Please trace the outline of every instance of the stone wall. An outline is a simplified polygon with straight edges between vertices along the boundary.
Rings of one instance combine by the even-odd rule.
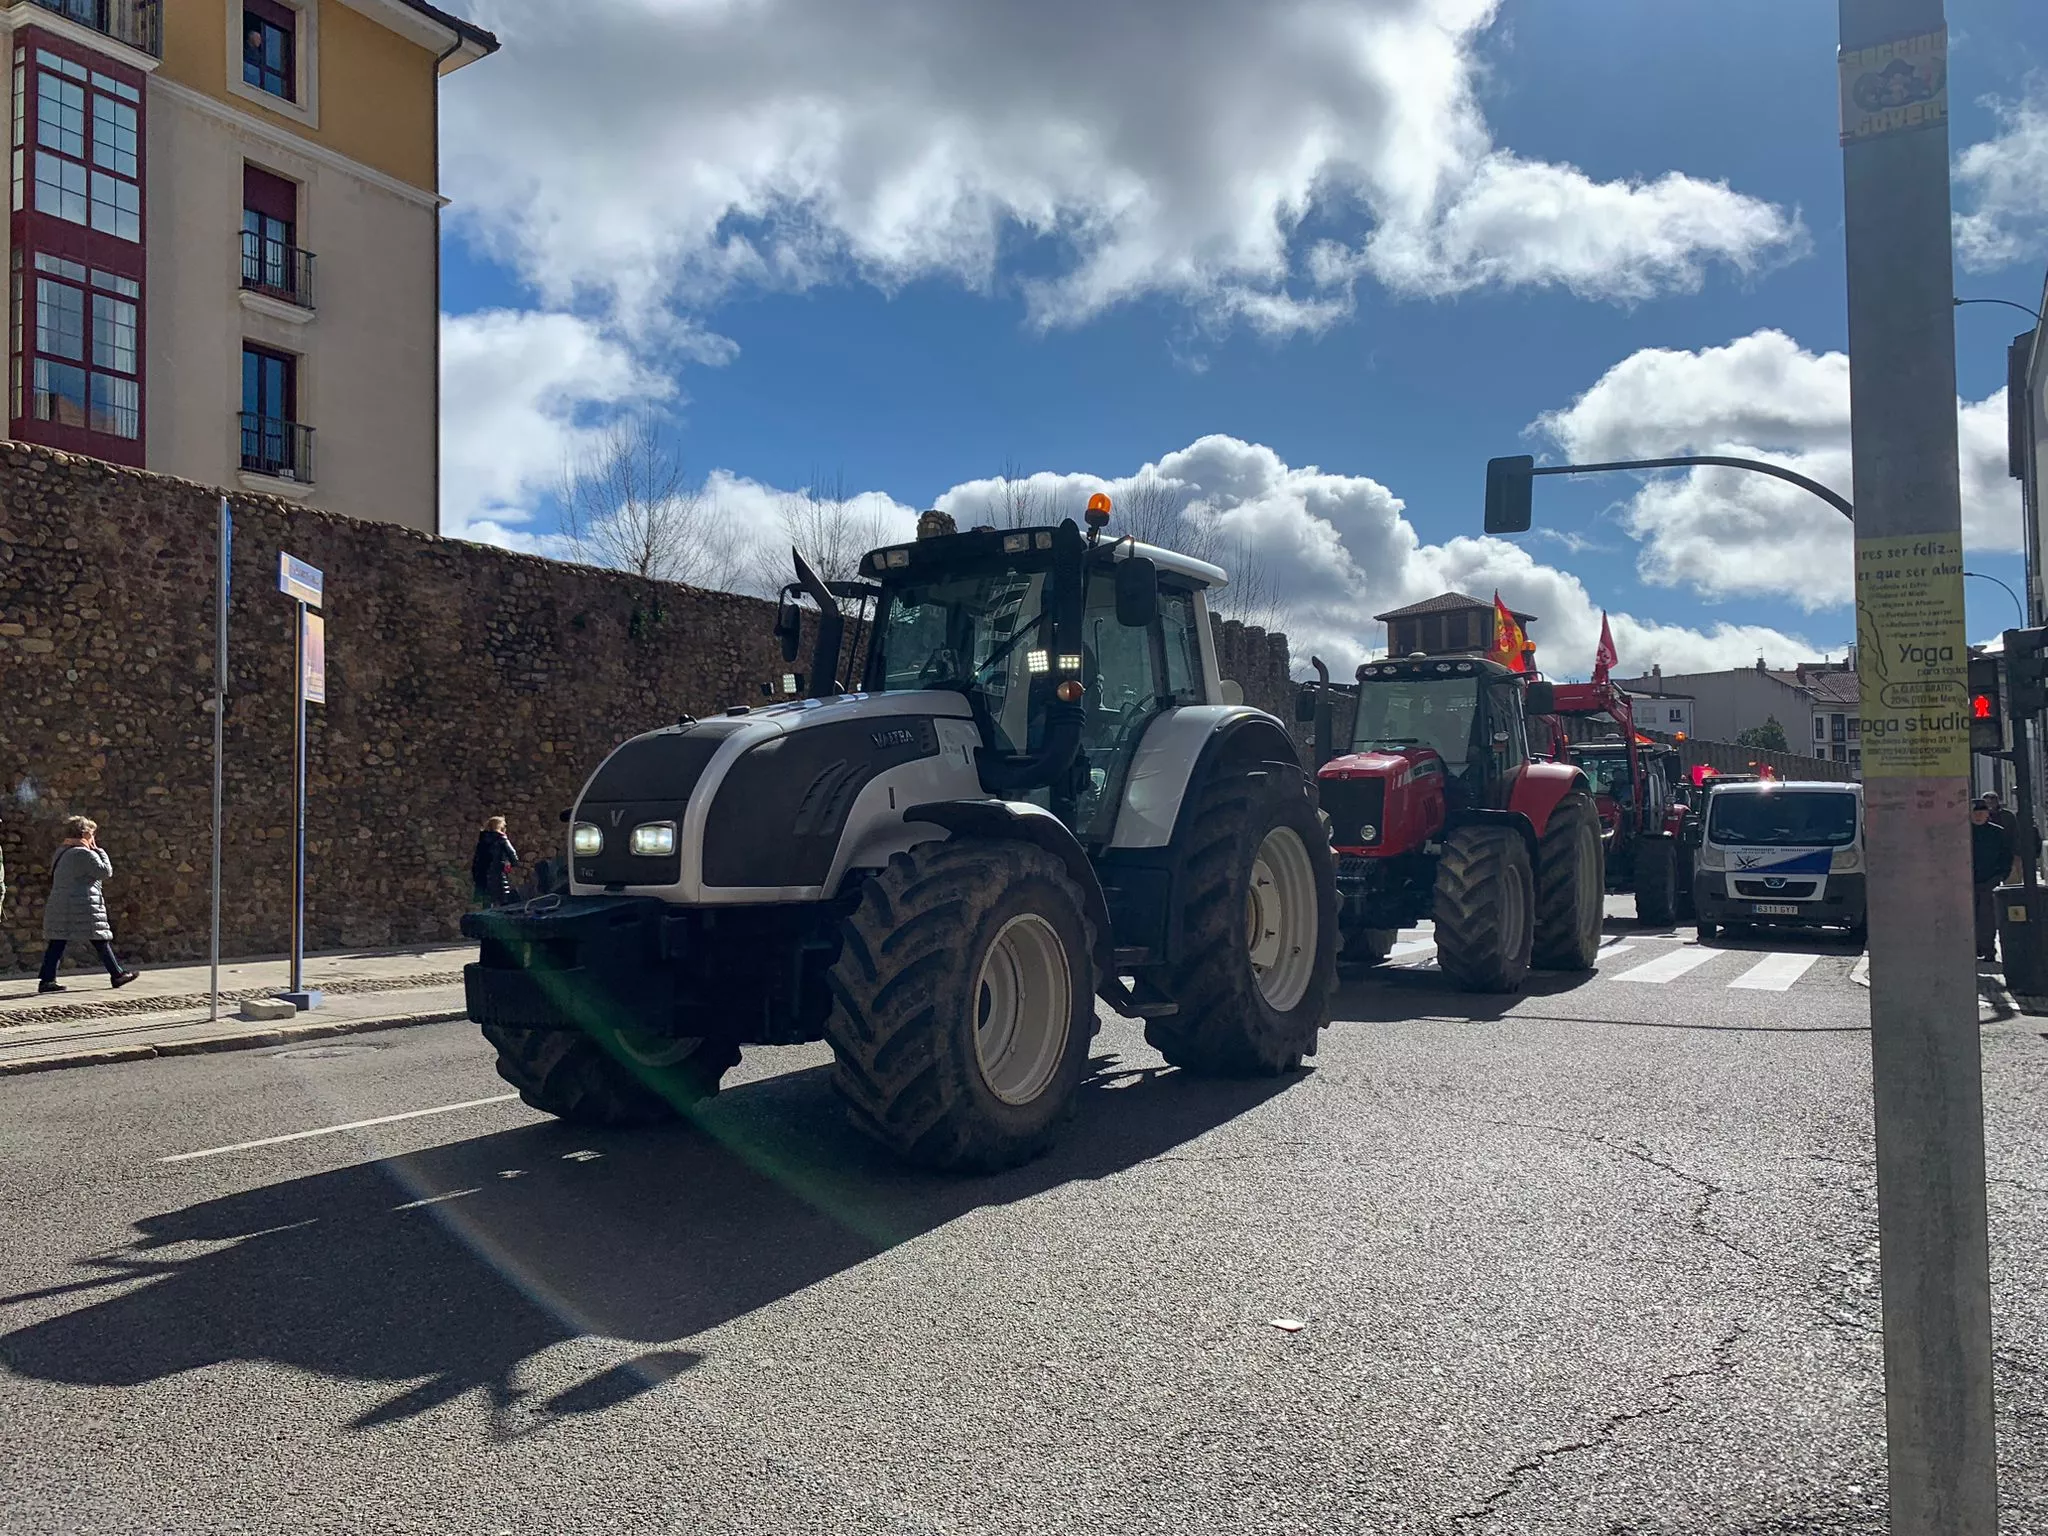
[[[678,718],[760,701],[762,684],[786,670],[771,632],[772,606],[756,599],[655,584],[237,493],[226,743],[223,951],[232,957],[281,952],[288,944],[293,605],[275,589],[281,549],[326,571],[328,705],[309,708],[308,948],[392,946],[452,939],[469,897],[467,865],[481,818],[500,813],[529,859],[558,854],[560,817],[590,770],[619,740]],[[0,833],[11,889],[0,927],[0,972],[31,968],[37,956],[48,861],[66,814],[94,816],[118,871],[105,890],[123,956],[154,962],[202,958],[208,945],[216,490],[9,442],[0,448]],[[1232,624],[1218,627],[1224,674],[1240,680],[1248,700],[1291,718],[1285,638]]]

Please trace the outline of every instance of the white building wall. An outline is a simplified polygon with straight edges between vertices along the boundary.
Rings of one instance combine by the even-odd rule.
[[[283,491],[278,482],[240,473],[241,348],[245,339],[297,357],[298,420],[314,429],[314,482],[303,499],[338,513],[434,531],[438,526],[436,331],[437,199],[253,122],[188,88],[153,78],[148,100],[146,461],[148,468],[214,485]],[[276,302],[253,305],[239,287],[244,162],[300,183],[297,242],[316,256],[313,314],[302,321]]]

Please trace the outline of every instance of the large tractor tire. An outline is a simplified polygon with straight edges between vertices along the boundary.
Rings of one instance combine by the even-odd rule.
[[[1670,925],[1676,917],[1678,894],[1678,863],[1676,842],[1668,837],[1644,837],[1637,841],[1633,862],[1634,867],[1636,916],[1639,922],[1659,926]]]
[[[1535,904],[1534,877],[1524,836],[1511,827],[1474,825],[1455,828],[1444,837],[1433,901],[1439,969],[1462,990],[1477,992],[1513,992],[1524,983],[1531,965]]]
[[[1539,845],[1533,965],[1544,970],[1589,971],[1597,962],[1604,916],[1605,873],[1598,815],[1592,799],[1580,790],[1564,795],[1552,812]]]
[[[1195,1074],[1228,1077],[1276,1076],[1294,1070],[1317,1048],[1319,1030],[1329,1023],[1338,934],[1334,856],[1300,774],[1290,768],[1271,766],[1217,778],[1202,791],[1183,822],[1192,835],[1182,863],[1183,957],[1159,987],[1179,1011],[1147,1021],[1146,1040],[1172,1065]]]
[[[675,1120],[695,1103],[716,1093],[722,1075],[740,1060],[740,1049],[730,1042],[645,1036],[633,1031],[598,1026],[593,1030],[529,1029],[485,1023],[482,1032],[498,1052],[497,1071],[530,1107],[576,1125],[617,1128],[649,1126]]]
[[[863,889],[858,906],[843,924],[841,952],[828,975],[832,1004],[825,1030],[837,1057],[835,1082],[855,1124],[911,1162],[944,1170],[995,1172],[1044,1153],[1073,1106],[1094,1032],[1095,934],[1083,893],[1055,854],[1018,841],[960,838],[920,845],[896,856]]]

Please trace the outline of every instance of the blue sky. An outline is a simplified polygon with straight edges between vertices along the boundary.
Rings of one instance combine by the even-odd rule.
[[[610,37],[639,41],[614,70],[565,71],[538,0],[475,4],[507,48],[447,85],[450,531],[549,548],[552,468],[594,425],[633,408],[658,411],[696,475],[718,473],[735,539],[772,534],[776,492],[822,472],[900,508],[976,503],[975,483],[1013,466],[1076,486],[1162,463],[1199,521],[1263,548],[1274,580],[1297,590],[1289,629],[1334,653],[1378,644],[1369,613],[1456,582],[1491,586],[1549,619],[1552,671],[1583,670],[1600,607],[1635,617],[1622,634],[1625,669],[1656,654],[1671,669],[1839,647],[1848,634],[1846,541],[1829,513],[1719,480],[1544,482],[1524,554],[1451,542],[1477,533],[1484,460],[1491,454],[1738,444],[1839,479],[1847,405],[1824,355],[1845,345],[1832,5],[1762,0],[1357,0],[1351,71],[1278,38],[1291,6],[1166,5],[992,4],[968,19],[936,0],[839,0],[876,30],[917,27],[881,79],[838,74],[787,37],[817,19],[808,0],[695,1],[591,0],[598,63]],[[2048,260],[2048,26],[2033,0],[1951,0],[1953,147],[1986,146],[1958,184],[1958,208],[1983,215],[1957,289],[2037,305]],[[1972,566],[2020,586],[2016,501],[1985,446],[2017,312],[1977,307],[1958,314],[1959,392],[1980,408],[1964,451]],[[1442,151],[1455,186],[1504,166],[1499,197],[1417,192],[1410,169]],[[1257,194],[1213,191],[1294,177],[1275,255],[1263,244]],[[2002,591],[1969,582],[1973,636],[2014,621]],[[1428,253],[1394,258],[1369,243],[1381,229],[1412,229]],[[1350,264],[1328,283],[1308,276],[1319,242]],[[541,139],[526,125],[582,118],[590,132]],[[1549,431],[1533,427],[1638,359]],[[1579,252],[1583,233],[1620,228],[1611,251]],[[1345,144],[1304,177],[1299,163],[1326,139]],[[770,41],[725,11],[785,30]],[[987,78],[951,88],[964,59]],[[1074,135],[1072,160],[1041,146]]]

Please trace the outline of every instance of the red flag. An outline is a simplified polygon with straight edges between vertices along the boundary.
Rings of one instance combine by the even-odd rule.
[[[1525,653],[1529,647],[1526,635],[1511,611],[1507,609],[1496,589],[1495,598],[1496,620],[1494,645],[1488,657],[1512,671],[1528,670],[1528,661]]]
[[[1608,681],[1610,669],[1618,662],[1618,655],[1609,626],[1607,616],[1603,609],[1602,629],[1593,665],[1592,678],[1593,683],[1604,683]]]

